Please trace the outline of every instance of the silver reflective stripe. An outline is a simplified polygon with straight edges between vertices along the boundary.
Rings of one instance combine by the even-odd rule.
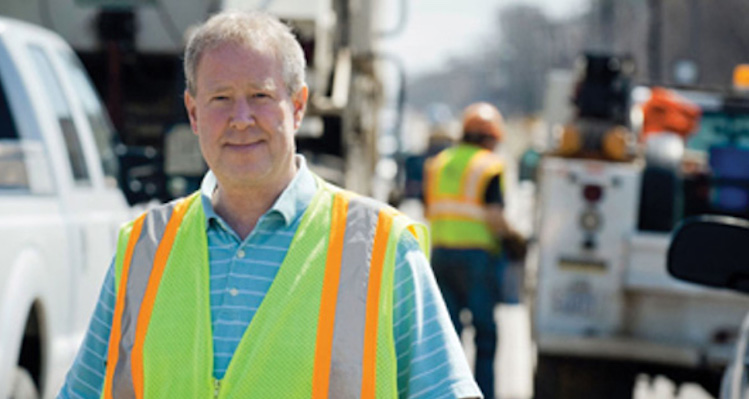
[[[359,397],[361,392],[364,337],[366,317],[366,303],[370,264],[380,205],[361,197],[353,197],[349,202],[343,246],[342,259],[334,326],[329,393],[329,398],[352,398]]]
[[[486,170],[494,165],[497,161],[492,154],[483,151],[474,155],[474,158],[469,163],[469,168],[463,173],[467,173],[464,195],[469,199],[476,202],[483,202],[483,194],[481,185],[482,179]]]
[[[172,202],[165,206],[149,211],[143,223],[141,234],[133,250],[132,259],[127,278],[124,308],[121,320],[121,338],[119,342],[119,354],[113,377],[112,392],[113,398],[135,398],[132,374],[132,367],[131,360],[140,308],[146,291],[153,265],[156,252],[176,203]]]
[[[463,201],[459,201],[445,198],[441,198],[434,201],[430,206],[430,216],[432,219],[461,217],[467,219],[479,222],[486,222],[486,211],[485,207],[479,204]]]

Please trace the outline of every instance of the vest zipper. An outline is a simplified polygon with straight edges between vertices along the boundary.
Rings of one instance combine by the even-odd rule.
[[[221,384],[221,380],[217,379],[214,379],[214,399],[217,399],[219,396]]]

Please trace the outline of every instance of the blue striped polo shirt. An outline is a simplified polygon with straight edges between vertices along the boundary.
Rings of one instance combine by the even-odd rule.
[[[316,182],[303,157],[297,154],[298,173],[274,204],[258,221],[252,232],[243,241],[213,209],[210,199],[216,184],[212,173],[208,172],[201,187],[210,262],[211,318],[213,330],[214,358],[214,378],[222,378],[245,330],[249,324],[273,281],[308,205],[317,190]],[[396,345],[399,398],[447,398],[480,397],[480,392],[472,376],[426,258],[411,235],[405,234],[399,243],[396,259],[394,294],[394,334]],[[110,266],[86,337],[58,398],[99,398],[104,378],[107,349],[115,300],[113,270]]]

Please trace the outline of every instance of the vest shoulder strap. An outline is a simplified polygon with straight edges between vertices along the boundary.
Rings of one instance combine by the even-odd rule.
[[[429,230],[423,223],[417,222],[402,212],[386,204],[371,198],[362,196],[351,191],[346,190],[326,182],[322,183],[333,193],[339,193],[350,199],[350,200],[355,207],[362,207],[376,213],[382,212],[392,219],[394,229],[393,231],[397,233],[395,238],[399,241],[401,233],[408,231],[417,241],[423,252],[429,257],[430,247]]]

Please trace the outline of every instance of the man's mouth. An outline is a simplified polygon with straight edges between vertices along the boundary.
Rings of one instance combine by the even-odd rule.
[[[246,143],[230,143],[226,144],[227,147],[234,150],[250,150],[258,147],[263,143],[262,139],[261,141],[258,141]]]

